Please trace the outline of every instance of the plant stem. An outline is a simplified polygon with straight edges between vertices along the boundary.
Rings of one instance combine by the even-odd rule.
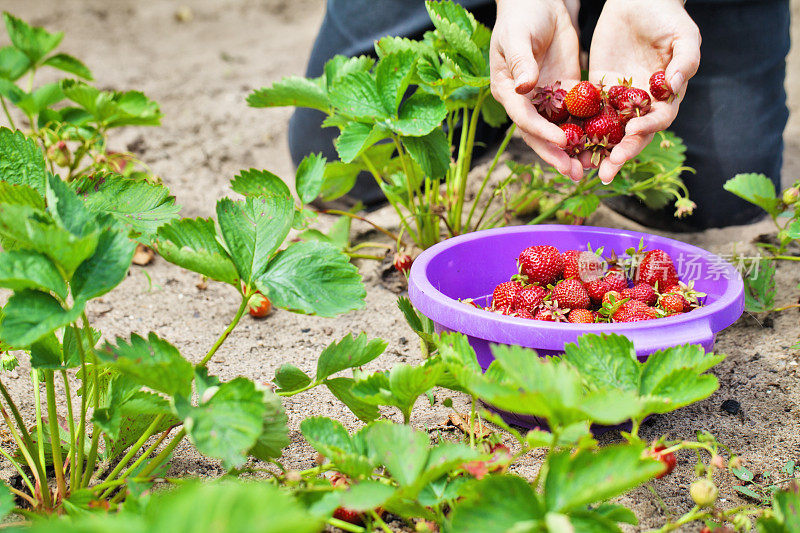
[[[67,374],[65,370],[61,370],[65,390],[70,438],[70,447],[69,454],[71,467],[70,470],[70,486],[72,487],[76,486],[75,467],[77,451],[76,444],[76,436],[71,391]]]
[[[50,433],[54,471],[55,474],[59,499],[63,500],[66,497],[67,491],[66,483],[64,477],[64,471],[57,411],[55,398],[54,375],[54,371],[45,371],[45,378],[47,402],[47,408]]]
[[[366,531],[366,529],[360,526],[355,525],[332,517],[327,520],[328,524],[335,527],[351,533],[361,533]]]
[[[231,322],[223,332],[199,364],[198,367],[205,367],[210,360],[227,338],[239,322],[247,308],[247,304],[250,296],[250,294],[244,294],[241,302],[236,314]]]
[[[512,124],[508,129],[504,138],[500,145],[488,170],[486,175],[483,180],[470,210],[465,223],[465,227],[469,228],[478,203],[483,194],[484,190],[490,179],[498,163],[501,156],[505,151],[516,129],[516,125],[512,123]],[[491,197],[484,208],[480,219],[483,218],[491,203]],[[480,220],[476,224],[476,229],[480,221]]]
[[[6,103],[4,97],[0,96],[0,103],[11,128],[11,129],[15,130],[17,129],[8,109],[6,105]]]
[[[111,472],[106,477],[105,482],[112,481],[127,465],[130,461],[143,446],[146,442],[153,434],[165,416],[161,414],[156,416],[149,426],[135,443],[131,447]],[[107,498],[112,489],[110,489],[105,494],[101,495],[100,500]]]

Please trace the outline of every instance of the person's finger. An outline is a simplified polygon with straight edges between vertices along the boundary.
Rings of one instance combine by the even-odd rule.
[[[539,75],[539,69],[534,56],[530,36],[524,32],[512,32],[512,34],[503,40],[503,44],[500,51],[507,65],[513,79],[515,90],[518,94],[527,94],[535,88]]]
[[[689,35],[683,36],[674,43],[672,57],[665,71],[665,78],[673,93],[679,94],[688,80],[697,72],[700,60],[700,36],[699,32],[690,32]]]
[[[552,166],[561,173],[569,176],[572,169],[572,163],[567,153],[557,146],[538,137],[521,131],[522,138],[546,163]]]

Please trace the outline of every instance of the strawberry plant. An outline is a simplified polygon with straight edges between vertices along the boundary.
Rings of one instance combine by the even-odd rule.
[[[112,172],[79,177],[68,183],[50,173],[43,152],[33,139],[0,127],[0,238],[4,250],[0,255],[0,286],[13,291],[3,309],[0,325],[4,369],[13,368],[22,355],[29,359],[35,410],[34,423],[24,418],[18,402],[0,380],[0,413],[16,448],[14,455],[0,449],[20,477],[20,488],[9,488],[25,511],[60,513],[121,502],[131,490],[139,490],[160,476],[174,448],[186,438],[204,455],[219,459],[226,468],[241,466],[250,455],[266,460],[278,457],[287,440],[286,417],[278,397],[247,379],[239,378],[223,383],[205,368],[246,311],[251,298],[260,293],[277,306],[297,312],[331,316],[363,306],[364,289],[357,271],[341,251],[327,243],[301,242],[282,247],[298,211],[286,184],[271,173],[253,170],[242,172],[231,184],[245,199],[222,198],[217,204],[217,218],[179,219],[174,200],[164,186],[131,180]],[[204,356],[195,365],[166,340],[153,333],[106,340],[89,322],[85,307],[93,299],[108,293],[126,277],[137,241],[153,245],[166,260],[232,286],[242,301],[236,314]],[[63,388],[63,396],[56,392],[57,380]]]
[[[549,203],[532,222],[537,223],[562,211],[583,219],[599,206],[599,197],[629,194],[644,198],[651,205],[662,206],[675,197],[679,216],[692,210],[679,174],[685,170],[682,143],[672,135],[664,136],[623,168],[622,176],[610,187],[604,187],[594,171],[578,185],[560,174],[545,178],[539,168],[516,167],[530,179],[523,179],[515,172],[496,183],[491,178],[515,130],[512,125],[501,143],[472,200],[468,199],[468,182],[479,120],[498,128],[507,121],[505,112],[490,93],[488,56],[490,32],[465,9],[450,1],[425,2],[435,29],[418,41],[388,36],[375,43],[376,60],[365,56],[350,58],[338,55],[326,63],[323,76],[315,78],[287,77],[271,86],[254,91],[247,100],[251,107],[295,106],[316,109],[327,115],[323,125],[341,130],[335,144],[340,160],[327,164],[321,193],[323,201],[338,198],[351,190],[359,171],[370,172],[398,215],[401,232],[424,249],[448,237],[508,223],[513,216],[525,216],[531,203]]]
[[[101,90],[87,83],[93,79],[91,72],[80,60],[66,53],[55,52],[63,37],[61,32],[52,33],[41,27],[34,27],[6,12],[3,16],[11,45],[0,48],[0,102],[5,118],[12,129],[17,129],[11,105],[27,120],[28,134],[37,139],[45,149],[50,172],[54,174],[58,171],[68,181],[100,171],[113,171],[132,179],[154,179],[143,165],[131,154],[111,151],[108,147],[108,130],[124,126],[159,126],[161,115],[158,105],[139,91],[122,92]],[[35,86],[35,76],[42,69],[56,69],[81,79],[64,79]]]

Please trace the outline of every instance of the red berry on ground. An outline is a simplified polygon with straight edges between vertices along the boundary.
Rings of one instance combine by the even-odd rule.
[[[549,290],[537,285],[529,285],[519,290],[515,295],[513,302],[513,306],[515,310],[523,310],[532,311],[542,303]]]
[[[571,323],[595,323],[595,314],[592,310],[576,308],[571,310],[568,315],[568,321]]]
[[[584,130],[579,125],[571,123],[565,123],[560,126],[566,135],[567,141],[565,152],[570,155],[576,155],[585,149],[586,139]]]
[[[648,455],[662,462],[664,466],[664,471],[655,477],[658,479],[662,478],[670,474],[676,466],[677,460],[673,452],[664,453],[665,447],[662,445],[656,445],[647,450]]]
[[[659,286],[669,286],[678,284],[678,276],[671,258],[667,253],[662,250],[656,249],[648,252],[642,260],[638,267],[636,278],[637,283],[643,282],[655,286],[657,282]]]
[[[532,102],[540,115],[541,115],[549,121],[556,124],[560,124],[569,118],[569,114],[564,101],[568,91],[561,88],[561,83],[558,81],[551,85],[536,88],[532,97]]]
[[[575,279],[567,279],[556,284],[551,293],[550,299],[558,302],[559,306],[563,308],[572,309],[581,308],[587,310],[591,303],[589,295],[581,282]]]
[[[501,283],[495,287],[492,297],[492,309],[499,310],[512,307],[517,293],[521,288],[519,282],[509,281]]]
[[[394,254],[393,263],[394,268],[400,272],[404,274],[408,274],[412,265],[413,259],[408,255],[404,253],[398,252]]]
[[[546,285],[554,282],[562,275],[564,267],[562,256],[555,247],[547,245],[539,245],[529,247],[522,251],[518,258],[518,265],[521,274],[527,277],[529,283],[537,283],[541,285]]]
[[[255,318],[263,318],[272,313],[272,305],[269,299],[257,291],[250,299],[248,302],[248,313]]]
[[[650,88],[650,92],[656,100],[670,102],[674,99],[675,95],[665,79],[665,71],[661,70],[652,74],[652,75],[649,81]]]
[[[595,85],[588,81],[581,81],[568,92],[565,98],[565,104],[570,114],[576,117],[583,118],[591,117],[600,112],[602,106],[601,93]]]

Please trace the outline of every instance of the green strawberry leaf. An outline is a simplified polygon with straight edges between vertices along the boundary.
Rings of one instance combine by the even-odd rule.
[[[326,160],[321,154],[312,154],[303,158],[297,169],[295,181],[295,185],[299,198],[303,204],[307,204],[313,201],[320,193],[323,184],[325,172]]]
[[[63,37],[63,33],[59,32],[51,33],[40,27],[34,27],[5,11],[3,14],[7,30],[11,41],[15,48],[24,53],[32,64],[38,64],[44,56],[56,48],[60,43]]]
[[[380,414],[378,407],[370,403],[365,402],[353,394],[352,390],[355,383],[354,378],[341,377],[337,378],[328,378],[324,383],[331,393],[349,409],[361,421],[367,423],[377,419]]]
[[[244,202],[223,198],[217,202],[217,214],[222,236],[239,275],[243,282],[249,286],[264,273],[274,252],[287,236],[292,224],[294,209],[294,202],[291,196],[270,196],[247,197]]]
[[[253,91],[247,98],[248,105],[255,108],[274,107],[303,107],[315,109],[325,112],[330,112],[330,104],[323,78],[309,79],[293,76],[286,77],[267,88],[263,88]]]
[[[135,249],[135,245],[123,232],[109,229],[102,232],[99,237],[97,246],[93,254],[78,267],[72,279],[72,291],[75,301],[87,301],[107,293],[123,281],[129,270]]]
[[[194,406],[182,395],[175,398],[175,407],[192,442],[202,454],[221,459],[225,468],[234,468],[246,462],[248,450],[258,446],[258,439],[262,433],[267,406],[264,401],[264,393],[256,388],[253,382],[243,377],[239,377],[220,385],[209,399],[201,399],[199,406]]]
[[[650,458],[642,458],[643,445],[627,444],[604,447],[599,450],[583,450],[573,453],[569,450],[560,451],[553,454],[548,462],[548,469],[544,483],[544,499],[548,510],[559,512],[566,512],[578,510],[591,503],[608,499],[619,495],[658,475],[664,467],[658,461]]]
[[[291,192],[285,182],[279,177],[269,171],[263,170],[250,169],[241,171],[231,182],[231,186],[232,190],[244,196],[268,196],[291,197]]]
[[[381,355],[387,347],[387,343],[381,339],[375,339],[369,340],[365,333],[361,333],[357,338],[351,335],[344,337],[341,341],[332,343],[324,349],[318,358],[316,380],[320,382],[345,369],[363,366]]]
[[[220,244],[217,239],[217,235],[213,220],[199,218],[176,220],[160,227],[157,232],[155,246],[161,256],[168,261],[191,271],[196,272],[215,280],[230,284],[238,288],[239,278],[236,268],[228,253]]]
[[[248,454],[263,461],[267,461],[274,458],[279,458],[282,454],[282,449],[290,443],[287,425],[288,419],[279,397],[269,391],[264,391],[263,398],[265,409],[262,421],[261,431],[254,445],[249,449]]]
[[[193,378],[192,364],[184,358],[176,348],[168,342],[158,337],[155,333],[151,332],[147,340],[136,334],[132,334],[129,343],[121,337],[117,337],[115,345],[108,343],[98,353],[101,359],[109,363],[114,368],[124,375],[146,387],[171,395],[176,395],[188,396],[191,391],[191,385]]]
[[[408,151],[414,161],[420,166],[426,177],[433,179],[437,179],[443,177],[449,168],[451,160],[450,145],[445,134],[442,129],[436,129],[423,136],[418,136],[402,137],[402,141],[404,146]]]
[[[540,497],[524,479],[510,475],[488,476],[480,481],[473,481],[466,486],[463,492],[464,497],[453,505],[450,521],[452,531],[467,533],[480,533],[488,531],[546,531],[543,522],[545,509]]]
[[[776,197],[775,185],[769,178],[762,174],[749,173],[738,174],[723,185],[724,189],[755,205],[759,206],[772,216],[774,217],[781,213],[782,209],[782,203],[780,199]]]
[[[11,184],[28,186],[34,189],[43,196],[45,192],[47,171],[44,155],[41,149],[33,139],[29,139],[20,132],[3,127],[0,131],[0,179]]]
[[[75,75],[90,81],[93,80],[91,72],[83,63],[76,58],[67,54],[60,53],[48,57],[43,63],[43,65],[52,67]]]
[[[270,299],[274,305],[296,312],[329,317],[351,310],[360,308],[364,306],[365,291],[357,268],[350,263],[348,257],[331,244],[319,242],[298,242],[281,251],[270,261],[262,275],[256,279],[256,288]]]
[[[175,204],[175,198],[171,196],[168,189],[162,185],[133,180],[117,174],[107,173],[105,174],[95,174],[77,179],[74,185],[77,192],[86,208],[93,212],[109,214],[135,236],[142,236],[149,238],[155,235],[159,227],[177,218],[180,210],[179,206]]]
[[[8,288],[14,290],[35,289],[47,292],[51,291],[65,300],[67,295],[67,287],[58,270],[51,260],[42,254],[32,251],[21,250],[0,253],[0,287]]]
[[[14,292],[4,307],[0,324],[0,339],[11,346],[21,348],[28,346],[57,329],[73,322],[81,315],[84,307],[82,302],[78,302],[70,309],[66,309],[54,298],[48,294],[34,290],[27,289]]]

